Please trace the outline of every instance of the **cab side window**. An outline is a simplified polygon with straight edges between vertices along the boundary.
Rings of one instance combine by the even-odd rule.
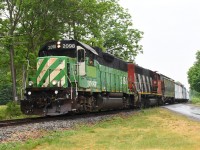
[[[80,49],[79,51],[78,49],[78,62],[84,62],[85,60],[85,50],[84,49]]]
[[[89,65],[94,66],[94,54],[90,52],[89,55]]]

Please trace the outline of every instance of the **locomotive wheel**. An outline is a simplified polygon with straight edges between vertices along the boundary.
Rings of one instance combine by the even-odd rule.
[[[145,105],[143,101],[142,100],[139,104],[139,109],[144,109],[145,107]]]

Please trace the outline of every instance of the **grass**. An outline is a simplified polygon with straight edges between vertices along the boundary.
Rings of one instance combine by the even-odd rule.
[[[24,150],[28,149],[39,150],[65,150],[70,149],[74,150],[81,149],[79,150],[89,149],[93,150],[98,149],[103,150],[107,149],[112,150],[116,150],[127,149],[136,150],[140,149],[145,150],[150,150],[154,149],[159,150],[186,150],[199,149],[200,145],[200,129],[199,122],[189,120],[185,117],[175,114],[167,110],[160,108],[151,109],[145,110],[139,113],[129,116],[129,117],[121,115],[93,125],[87,125],[85,124],[77,126],[76,128],[71,130],[59,131],[53,132],[48,134],[42,138],[29,140],[25,142],[19,143],[14,143],[0,144],[0,149],[15,149]]]

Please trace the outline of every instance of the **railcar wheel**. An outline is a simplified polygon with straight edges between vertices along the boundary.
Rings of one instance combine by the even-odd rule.
[[[158,99],[159,106],[163,106],[164,104],[164,97]]]

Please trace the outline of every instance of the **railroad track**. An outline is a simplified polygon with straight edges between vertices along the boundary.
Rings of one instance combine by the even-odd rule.
[[[28,118],[19,119],[7,120],[0,121],[0,129],[1,127],[14,126],[27,124],[34,123],[38,123],[43,122],[56,120],[63,119],[64,116],[46,116],[44,117]]]
[[[53,121],[60,120],[66,120],[66,121],[70,119],[84,118],[91,117],[99,116],[112,115],[119,114],[125,112],[131,112],[134,110],[114,110],[112,111],[107,111],[97,112],[89,113],[79,114],[71,115],[71,114],[60,116],[51,116],[31,118],[18,119],[10,120],[6,120],[0,121],[0,128],[4,127],[13,126],[25,125],[26,124],[37,123]],[[135,109],[134,112],[136,112]]]
[[[11,126],[15,126],[25,124],[33,123],[40,122],[46,118],[44,117],[39,117],[35,118],[28,118],[20,119],[6,120],[0,121],[0,128],[3,127]]]

